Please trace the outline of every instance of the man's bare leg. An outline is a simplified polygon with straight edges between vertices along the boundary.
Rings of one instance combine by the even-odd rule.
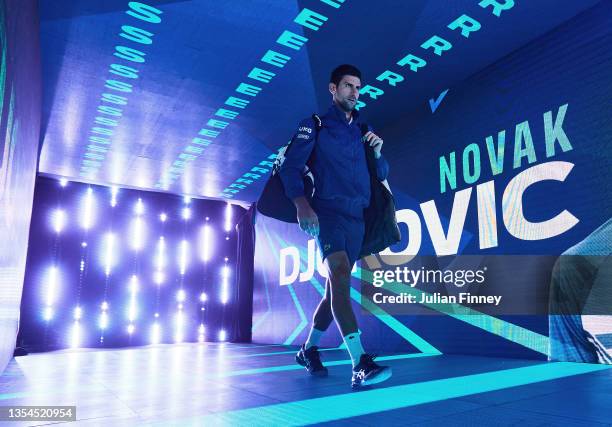
[[[323,334],[327,329],[333,320],[333,316],[331,308],[331,287],[329,277],[326,281],[326,286],[324,295],[315,311],[313,318],[313,322],[306,343],[301,346],[296,356],[296,362],[305,368],[311,375],[320,377],[328,375],[328,371],[321,362],[318,347],[319,342]]]
[[[331,295],[331,310],[338,326],[351,357],[354,367],[359,363],[361,356],[364,352],[358,332],[357,323],[353,310],[351,301],[350,290],[351,266],[347,255],[345,251],[339,251],[328,255],[325,260],[325,264],[327,268],[330,281]]]
[[[326,331],[333,320],[333,316],[331,306],[331,297],[330,280],[328,276],[326,280],[325,293],[313,315],[313,321],[308,338],[305,344],[305,348],[307,349],[313,346],[318,346],[321,337],[325,331]]]
[[[374,362],[374,356],[365,353],[362,345],[357,326],[357,322],[352,308],[350,291],[351,264],[345,251],[339,251],[328,255],[325,261],[330,279],[332,313],[341,332],[351,358],[353,367],[351,384],[354,389],[364,386],[380,383],[391,377],[392,373],[391,368],[385,366],[381,366]]]

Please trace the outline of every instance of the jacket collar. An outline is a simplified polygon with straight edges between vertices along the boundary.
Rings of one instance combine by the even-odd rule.
[[[330,117],[343,123],[348,123],[345,112],[338,107],[335,103],[331,103],[333,104],[330,106],[326,115]],[[359,112],[356,110],[352,110],[352,123],[356,124],[360,123],[359,116]]]

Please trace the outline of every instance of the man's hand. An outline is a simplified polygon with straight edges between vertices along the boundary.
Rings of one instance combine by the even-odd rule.
[[[371,131],[368,131],[364,136],[365,142],[369,144],[373,148],[375,156],[376,159],[380,158],[381,154],[382,144],[383,146],[383,140]]]
[[[319,224],[317,215],[312,208],[305,197],[301,196],[294,199],[293,200],[297,210],[297,218],[300,228],[304,231],[310,235],[314,237],[318,236],[319,232]]]

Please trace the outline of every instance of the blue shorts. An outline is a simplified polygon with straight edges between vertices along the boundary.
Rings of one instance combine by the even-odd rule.
[[[319,224],[319,234],[316,238],[323,261],[330,254],[335,252],[342,251],[346,251],[351,268],[358,259],[362,246],[365,230],[365,225],[363,219],[356,218],[333,213],[326,213],[319,211],[317,213]]]

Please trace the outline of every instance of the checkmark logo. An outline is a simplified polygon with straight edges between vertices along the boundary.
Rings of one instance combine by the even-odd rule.
[[[429,100],[429,104],[432,111],[432,113],[434,113],[446,95],[449,89],[447,89],[441,93],[435,101],[433,98]]]

